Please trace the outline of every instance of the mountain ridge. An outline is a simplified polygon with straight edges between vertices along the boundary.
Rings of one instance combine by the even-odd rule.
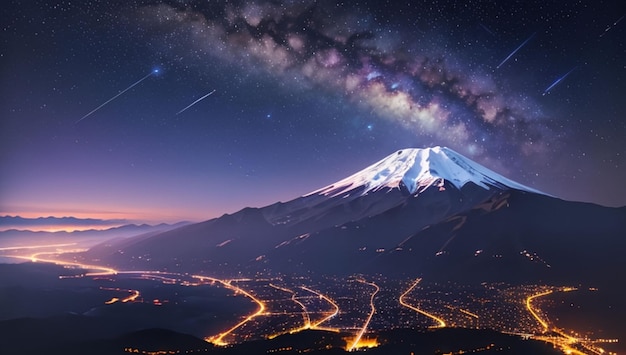
[[[346,178],[287,202],[280,202],[262,208],[265,217],[272,224],[284,224],[297,223],[309,219],[320,220],[319,215],[329,211],[339,215],[347,213],[353,214],[351,220],[370,217],[404,204],[429,190],[439,191],[444,195],[457,195],[455,191],[462,191],[461,196],[454,196],[462,200],[454,203],[458,208],[450,208],[451,211],[458,211],[485,200],[500,191],[515,189],[540,194],[544,193],[506,178],[445,147],[423,148],[410,148],[397,151]],[[333,223],[340,223],[343,218],[335,218]]]
[[[385,188],[400,188],[404,186],[410,194],[416,194],[437,183],[441,184],[441,180],[447,180],[454,184],[459,189],[467,183],[470,182],[487,189],[491,187],[504,188],[512,188],[525,191],[546,194],[509,179],[489,169],[446,147],[435,146],[430,148],[408,148],[399,150],[383,159],[356,173],[335,183],[312,192],[304,196],[318,194],[335,196],[349,192],[355,186],[367,186],[363,194]]]
[[[456,269],[476,264],[476,279],[504,280],[508,278],[530,280],[541,276],[544,268],[524,257],[524,253],[530,251],[547,262],[565,270],[578,267],[558,253],[559,247],[580,248],[571,253],[604,266],[609,265],[592,253],[599,252],[590,241],[599,240],[606,248],[623,251],[624,245],[618,239],[619,233],[626,231],[626,208],[618,209],[591,204],[565,201],[542,193],[496,174],[472,161],[444,148],[404,151],[404,155],[395,153],[373,165],[339,182],[286,202],[280,202],[260,208],[245,208],[238,212],[136,240],[126,240],[122,246],[111,242],[90,251],[87,256],[132,269],[157,268],[172,269],[172,265],[184,272],[202,272],[231,276],[235,273],[253,274],[263,270],[329,274],[373,273],[382,272],[393,274],[402,271],[414,276],[429,274],[445,277]],[[414,194],[402,182],[408,170],[409,180],[415,182]],[[495,259],[473,258],[477,250],[484,250]],[[432,156],[440,160],[431,165],[422,163]],[[522,276],[493,271],[492,268],[518,273]],[[563,233],[575,236],[569,244]],[[420,159],[407,159],[426,152]]]

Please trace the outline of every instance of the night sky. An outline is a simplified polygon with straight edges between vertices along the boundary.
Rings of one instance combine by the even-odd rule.
[[[243,208],[290,200],[345,177],[398,150],[410,147],[446,146],[512,179],[558,197],[613,206],[626,206],[626,9],[622,1],[383,1],[76,1],[3,1],[0,55],[0,214],[31,216],[74,216],[152,221],[203,220]]]

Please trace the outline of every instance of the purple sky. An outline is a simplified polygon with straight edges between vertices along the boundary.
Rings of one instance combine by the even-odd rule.
[[[120,1],[73,3],[37,0],[28,2],[8,1],[2,15],[0,110],[0,213],[33,217],[54,215],[155,221],[204,220],[248,206],[261,206],[294,198],[345,177],[398,150],[407,147],[447,146],[516,181],[563,198],[616,206],[626,205],[626,99],[626,22],[620,21],[621,2],[586,1],[565,7],[536,0],[519,4],[480,2],[437,2],[384,5],[377,0],[341,6],[331,1],[305,2],[243,2],[239,5],[218,1]],[[214,94],[190,105],[213,90]]]

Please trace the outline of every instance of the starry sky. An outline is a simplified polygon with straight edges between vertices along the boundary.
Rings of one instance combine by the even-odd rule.
[[[0,55],[0,214],[27,216],[69,216],[152,221],[203,220],[251,206],[258,207],[295,198],[345,177],[404,147],[446,146],[514,180],[563,199],[592,202],[609,206],[626,206],[626,9],[621,1],[466,1],[148,1],[90,1],[10,0],[3,4]]]

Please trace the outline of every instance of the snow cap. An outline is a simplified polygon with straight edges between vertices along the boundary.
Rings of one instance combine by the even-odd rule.
[[[414,148],[402,149],[357,173],[336,183],[315,191],[307,195],[327,195],[338,196],[349,192],[359,187],[364,187],[362,194],[386,188],[399,188],[401,183],[413,194],[419,193],[429,187],[435,185],[442,185],[445,179],[459,189],[470,181],[485,189],[513,189],[542,194],[544,193],[523,185],[507,178],[475,162],[448,148],[436,146],[436,147],[420,149]]]

